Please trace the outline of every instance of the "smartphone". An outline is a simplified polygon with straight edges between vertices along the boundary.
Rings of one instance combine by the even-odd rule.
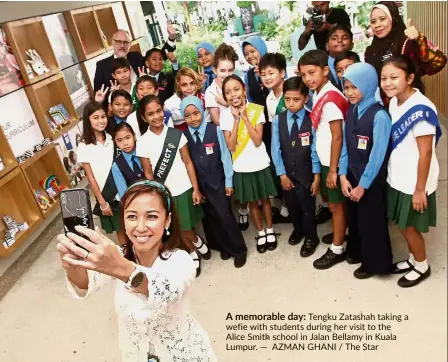
[[[89,194],[86,189],[75,188],[75,189],[62,190],[60,193],[60,203],[65,234],[71,232],[83,237],[83,235],[75,230],[75,226],[80,225],[94,230],[94,225],[90,200]]]

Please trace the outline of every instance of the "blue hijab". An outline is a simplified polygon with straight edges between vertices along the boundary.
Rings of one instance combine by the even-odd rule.
[[[264,40],[259,36],[250,36],[245,40],[243,41],[242,46],[243,54],[244,52],[244,47],[249,44],[256,48],[260,54],[260,57],[264,56],[267,52],[267,46]]]
[[[180,105],[180,109],[183,119],[184,117],[184,113],[186,108],[190,105],[194,105],[201,113],[202,118],[202,122],[201,125],[204,121],[204,111],[201,100],[197,97],[195,96],[188,96],[184,98],[183,98]]]
[[[349,66],[345,72],[342,78],[343,81],[348,80],[356,87],[360,90],[363,95],[363,99],[358,103],[358,109],[363,110],[367,109],[371,105],[377,102],[375,95],[377,91],[378,87],[378,77],[375,68],[371,65],[367,63],[356,63]]]
[[[196,57],[198,57],[199,51],[200,49],[204,49],[208,51],[210,53],[214,55],[215,51],[215,48],[211,43],[207,42],[202,42],[196,46]],[[204,71],[213,71],[213,65],[210,66],[205,68],[204,67]]]

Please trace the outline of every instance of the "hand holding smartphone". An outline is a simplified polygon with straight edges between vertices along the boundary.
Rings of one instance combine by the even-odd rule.
[[[74,189],[62,190],[60,193],[60,203],[65,234],[71,232],[80,236],[84,236],[75,230],[75,226],[80,225],[94,230],[94,225],[90,200],[88,191],[85,189],[78,189]]]

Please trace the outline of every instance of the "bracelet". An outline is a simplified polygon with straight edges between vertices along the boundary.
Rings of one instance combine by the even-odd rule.
[[[104,208],[101,207],[101,204],[100,206],[100,210],[103,211],[107,210],[109,207],[110,206],[108,202],[106,204],[108,205]]]

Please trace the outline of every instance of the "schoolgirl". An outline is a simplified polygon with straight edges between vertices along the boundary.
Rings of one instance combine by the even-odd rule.
[[[119,196],[122,197],[129,186],[136,181],[144,178],[144,176],[140,159],[136,155],[136,137],[132,127],[127,123],[123,122],[116,126],[113,138],[116,146],[121,150],[120,156],[117,156],[112,166],[112,173]]]
[[[246,263],[247,249],[244,239],[233,215],[229,196],[233,195],[233,176],[232,159],[221,130],[215,124],[204,120],[204,111],[201,101],[196,97],[191,96],[183,99],[181,103],[181,112],[189,127],[184,133],[188,141],[189,152],[197,173],[199,188],[207,200],[203,205],[205,215],[203,222],[204,230],[209,246],[218,249],[221,253],[221,259],[226,260],[233,256],[235,268],[241,267]]]
[[[348,210],[347,224],[350,232],[346,250],[347,260],[351,263],[362,263],[360,267],[354,271],[354,276],[359,279],[366,279],[371,277],[375,274],[386,274],[392,271],[392,251],[386,215],[386,186],[388,155],[387,151],[388,147],[391,127],[390,117],[382,105],[376,101],[375,96],[378,85],[376,71],[372,65],[365,63],[356,63],[347,68],[342,78],[344,86],[344,93],[351,104],[348,110],[345,121],[343,146],[339,164],[339,172],[343,194],[349,199],[347,204]]]
[[[232,46],[223,43],[219,46],[214,55],[213,67],[213,71],[216,76],[212,83],[205,92],[205,108],[209,111],[211,119],[215,125],[219,125],[219,120],[220,112],[226,109],[228,106],[222,95],[222,84],[224,79],[228,76],[233,74],[235,70],[235,63],[238,59],[238,56]]]
[[[209,259],[211,255],[210,251],[200,236],[195,233],[194,226],[203,218],[204,214],[200,205],[205,200],[199,189],[195,170],[188,151],[186,137],[177,129],[167,127],[164,123],[164,116],[161,102],[157,96],[145,96],[140,103],[141,116],[149,123],[148,131],[138,140],[136,154],[140,158],[146,179],[155,179],[164,184],[172,194],[179,216],[183,239],[190,248],[192,257],[196,265],[197,275],[201,274],[200,261],[195,249],[195,247],[204,259]]]
[[[384,62],[381,73],[381,87],[387,96],[392,98],[389,105],[389,111],[392,119],[391,142],[391,153],[388,165],[387,215],[398,227],[408,244],[410,254],[407,260],[394,264],[393,273],[408,273],[398,280],[398,285],[402,287],[412,287],[418,284],[429,276],[431,272],[427,259],[424,239],[422,233],[428,232],[430,226],[436,226],[436,191],[438,183],[439,167],[435,150],[437,142],[441,135],[441,131],[435,105],[417,89],[413,87],[414,74],[415,70],[413,63],[406,58],[400,57],[392,57]]]
[[[97,102],[91,102],[84,107],[83,116],[83,136],[77,150],[77,160],[82,164],[89,182],[91,189],[94,194],[97,201],[93,211],[95,215],[99,216],[102,229],[108,234],[115,232],[120,230],[119,219],[119,207],[117,190],[111,170],[115,154],[114,144],[111,135],[105,132],[108,123],[108,119],[101,104]],[[124,244],[124,239],[120,238],[120,233],[117,233],[120,244]]]
[[[244,83],[237,75],[231,75],[223,81],[223,91],[224,99],[230,104],[229,108],[222,112],[220,118],[220,126],[224,133],[227,145],[232,154],[232,158],[234,173],[234,186],[236,199],[243,203],[248,202],[252,218],[258,231],[257,242],[257,249],[261,254],[267,250],[274,250],[277,246],[277,240],[272,223],[272,211],[269,197],[278,195],[270,168],[270,160],[262,141],[263,125],[266,121],[262,106],[246,102],[247,92]],[[260,200],[267,226],[265,231],[258,205]]]
[[[184,131],[188,127],[182,117],[180,110],[180,103],[183,98],[189,96],[198,96],[202,101],[204,97],[201,92],[202,88],[201,80],[198,74],[191,68],[182,68],[176,73],[175,92],[170,98],[165,101],[164,106],[165,110],[171,111],[174,127],[182,131]],[[209,116],[207,115],[206,119],[209,120]]]
[[[216,76],[213,70],[215,47],[211,43],[207,42],[201,42],[196,48],[196,55],[198,63],[201,68],[199,72],[203,85],[202,92],[204,93],[206,90],[212,83]]]

